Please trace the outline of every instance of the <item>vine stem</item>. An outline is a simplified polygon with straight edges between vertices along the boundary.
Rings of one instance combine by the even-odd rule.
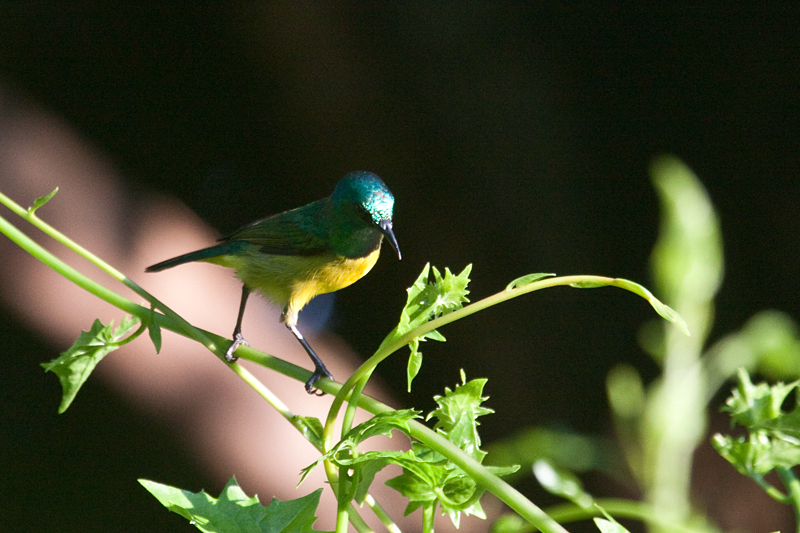
[[[125,285],[172,320],[178,328],[175,332],[181,332],[201,343],[220,357],[224,355],[213,339],[201,330],[193,326],[118,270],[36,216],[33,209],[25,209],[5,195],[0,192],[0,202],[13,212],[56,241],[98,267],[112,277]],[[84,275],[57,258],[2,217],[0,217],[0,230],[24,250],[37,259],[83,289],[128,313],[138,316],[144,321],[144,312],[150,312]]]
[[[24,209],[0,192],[0,202],[49,236],[99,267],[164,313],[160,315],[134,303],[90,279],[58,259],[0,216],[0,230],[29,253],[72,282],[120,309],[141,318],[148,316],[159,325],[199,341],[220,358],[224,356],[221,342],[226,339],[194,327],[123,274],[37,217],[32,209]],[[566,276],[541,280],[523,286],[508,289],[435,319],[384,344],[341,386],[329,380],[321,380],[320,389],[336,394],[324,428],[322,447],[328,450],[332,440],[333,425],[343,403],[359,385],[364,383],[378,363],[422,334],[516,297],[544,288],[567,285],[589,287],[613,285],[629,290],[647,298],[652,296],[631,288],[633,284],[625,280],[598,276]],[[478,484],[498,497],[530,523],[545,533],[565,533],[565,529],[524,496],[439,434],[416,421],[409,423],[411,436],[439,452],[471,476]],[[252,387],[296,427],[302,426],[301,417],[297,417],[270,391],[245,369],[237,364],[227,365]],[[293,377],[309,375],[308,371],[244,346],[242,356]],[[394,410],[388,406],[361,394],[359,389],[352,394],[353,403],[374,414]],[[351,503],[347,511],[354,510]]]
[[[336,420],[343,404],[352,394],[354,400],[358,403],[359,388],[371,374],[380,362],[415,339],[428,332],[503,302],[535,291],[557,286],[569,286],[583,288],[614,286],[630,291],[647,299],[658,311],[656,299],[642,287],[625,279],[586,275],[575,275],[541,279],[519,287],[510,288],[436,318],[381,345],[377,351],[351,375],[336,395],[329,411],[323,433],[324,447],[329,450],[333,443],[333,436]],[[484,488],[492,492],[530,522],[543,531],[566,531],[529,500],[435,432],[427,433],[424,425],[412,422],[412,436],[421,440],[447,457],[475,479],[481,482]],[[333,466],[326,462],[325,466],[330,482],[336,482],[336,471]]]
[[[790,468],[782,467],[778,467],[776,470],[781,480],[788,490],[788,503],[793,507],[797,524],[796,526],[798,533],[800,533],[800,481]]]

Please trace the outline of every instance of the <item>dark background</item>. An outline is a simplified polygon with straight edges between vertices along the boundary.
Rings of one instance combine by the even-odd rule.
[[[398,3],[349,9],[318,3],[263,8],[174,7],[2,5],[0,15],[0,85],[60,116],[110,159],[132,190],[156,189],[176,195],[223,234],[251,220],[324,197],[347,170],[366,169],[381,175],[396,196],[395,229],[404,257],[399,263],[387,252],[370,275],[338,296],[331,327],[360,353],[369,355],[395,323],[408,287],[426,262],[457,271],[473,262],[472,300],[500,291],[510,280],[529,272],[590,273],[624,277],[649,284],[648,258],[658,230],[658,201],[648,179],[648,163],[664,151],[681,157],[701,177],[720,213],[726,251],[726,278],[719,296],[714,337],[733,330],[760,308],[778,308],[799,317],[797,265],[800,143],[798,4],[774,2],[760,9],[527,7],[466,3],[450,6]],[[57,383],[37,366],[55,355],[5,311],[0,329],[6,364],[3,381],[4,469],[4,514],[15,530],[96,529],[154,530],[181,527],[181,518],[160,511],[134,480],[140,477],[169,479],[174,485],[218,490],[225,480],[207,480],[170,436],[169,428],[153,427],[101,385],[89,385],[67,419],[56,417]],[[471,377],[488,377],[489,405],[498,411],[481,424],[488,442],[527,425],[542,424],[591,433],[610,432],[603,383],[610,367],[625,360],[652,378],[657,369],[636,344],[637,329],[654,314],[644,301],[622,292],[555,289],[511,302],[447,328],[447,344],[425,343],[425,361],[412,395],[405,395],[404,358],[390,360],[379,370],[401,403],[430,410],[431,396],[456,383],[460,366]],[[104,480],[84,472],[88,461],[109,473]],[[131,502],[127,507],[111,504],[120,496]]]

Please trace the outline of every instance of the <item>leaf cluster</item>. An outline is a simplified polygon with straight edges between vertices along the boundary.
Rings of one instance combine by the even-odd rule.
[[[316,465],[324,464],[339,501],[337,531],[345,531],[349,520],[360,532],[368,529],[349,502],[368,503],[374,509],[379,507],[367,493],[377,473],[391,463],[402,467],[402,473],[386,483],[408,499],[406,514],[422,508],[424,531],[432,531],[437,508],[458,526],[462,515],[486,516],[478,500],[489,489],[530,524],[545,532],[564,532],[562,526],[497,476],[513,473],[518,467],[487,467],[482,464],[486,456],[478,431],[478,418],[493,411],[483,406],[485,379],[468,380],[462,370],[461,383],[434,398],[438,406],[425,419],[434,422],[433,430],[418,422],[421,413],[412,409],[394,410],[360,394],[376,365],[389,355],[408,344],[410,352],[407,374],[409,389],[423,362],[419,343],[428,339],[445,341],[438,328],[499,303],[541,289],[560,285],[581,288],[615,286],[645,297],[662,316],[686,330],[684,320],[640,285],[623,279],[594,276],[555,277],[551,274],[530,274],[517,279],[500,292],[466,307],[471,264],[457,274],[427,265],[407,292],[407,300],[398,324],[373,355],[339,390],[333,404],[349,401],[342,426],[344,435],[335,445],[331,436],[339,407],[331,408],[325,426],[317,419],[294,414],[257,379],[237,363],[226,365],[259,393],[323,453],[319,460],[302,471],[303,479]],[[108,354],[148,330],[156,351],[161,349],[161,327],[192,337],[219,356],[220,339],[191,325],[131,280],[36,217],[35,212],[53,198],[55,190],[25,210],[0,193],[0,201],[29,222],[97,266],[150,302],[150,309],[131,302],[66,265],[0,217],[0,230],[30,253],[78,285],[134,316],[124,319],[119,327],[95,321],[90,330],[81,334],[71,348],[43,367],[57,375],[64,391],[59,412],[66,410],[97,364]],[[247,497],[233,478],[218,499],[145,480],[141,483],[171,510],[183,515],[202,531],[311,531],[319,490],[301,499],[261,506],[256,497]],[[391,436],[396,430],[412,438],[411,448],[405,451],[383,450],[361,452],[358,447],[372,436]],[[243,357],[290,375],[285,363],[247,348]],[[370,420],[351,428],[355,407],[364,408],[376,415]],[[391,531],[397,527],[377,509],[376,514]],[[336,390],[333,383],[320,384],[328,393]]]
[[[425,508],[432,514],[438,504],[457,528],[462,514],[486,518],[479,501],[484,491],[476,482],[459,467],[423,443],[415,442],[412,450],[415,462],[402,465],[404,472],[386,483],[410,499],[405,513],[409,514],[420,507]],[[481,395],[487,379],[467,380],[462,369],[461,374],[462,383],[451,390],[446,387],[444,395],[434,397],[439,407],[429,413],[425,420],[437,419],[433,428],[480,464],[487,454],[480,447],[481,442],[477,429],[479,417],[494,412],[481,404],[488,398]],[[505,475],[515,472],[519,466],[504,467],[486,467],[496,475]]]
[[[470,300],[465,296],[469,293],[467,287],[472,266],[468,265],[456,276],[447,267],[443,276],[439,270],[427,263],[413,285],[407,289],[407,301],[401,313],[399,323],[384,340],[379,350],[400,339],[414,330],[433,320],[460,308]],[[431,329],[412,336],[407,343],[410,349],[410,354],[407,369],[408,391],[410,392],[412,383],[422,366],[422,354],[419,349],[420,342],[430,339],[441,342],[446,341],[445,337],[436,329]],[[433,279],[428,279],[432,273]]]
[[[796,483],[796,479],[790,469],[800,464],[800,402],[795,398],[793,408],[784,412],[783,407],[792,392],[796,392],[800,380],[788,384],[778,383],[771,386],[765,383],[753,384],[747,371],[740,368],[738,375],[738,383],[722,410],[730,413],[732,425],[745,428],[746,436],[715,435],[712,440],[713,447],[741,473],[751,478],[774,498],[785,503],[791,503],[799,495],[785,494],[764,479],[766,475],[775,471],[791,491]]]

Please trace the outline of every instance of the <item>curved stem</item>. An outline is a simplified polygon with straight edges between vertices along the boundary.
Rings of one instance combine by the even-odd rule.
[[[789,489],[788,502],[793,507],[797,524],[797,531],[800,532],[800,482],[791,469],[784,467],[779,467],[776,470],[782,482]]]
[[[677,533],[701,533],[709,531],[708,525],[699,524],[695,527],[666,522],[656,512],[650,504],[624,499],[609,498],[605,499],[596,499],[595,504],[616,518],[626,518],[639,520],[647,524],[655,524],[661,527]],[[547,508],[547,513],[556,520],[562,523],[588,519],[602,515],[597,506],[585,508],[571,503],[564,503]]]
[[[138,305],[86,277],[56,258],[0,216],[0,229],[24,249],[71,281],[113,305],[144,320],[151,317],[156,324],[199,341],[220,358],[224,357],[224,339],[193,326],[121,273],[72,241],[28,211],[23,209],[0,193],[0,202],[58,241],[98,266],[162,311],[164,315],[155,314],[149,309]],[[344,401],[352,395],[352,403],[373,413],[390,411],[394,409],[359,393],[378,363],[420,335],[505,301],[540,289],[562,285],[585,287],[613,285],[645,296],[629,281],[597,276],[566,276],[541,280],[519,287],[503,291],[440,317],[386,342],[341,386],[329,380],[322,380],[319,389],[336,394],[326,422],[322,447],[329,450],[332,439],[334,423]],[[411,436],[437,451],[462,469],[484,488],[497,496],[525,519],[545,533],[562,532],[567,531],[520,493],[439,434],[414,420],[409,424]],[[307,379],[309,372],[273,357],[242,346],[243,357],[295,378]],[[227,365],[253,387],[296,427],[302,426],[302,422],[265,387],[239,364]],[[336,482],[336,472],[330,472],[325,465],[332,483]],[[352,415],[346,419],[352,424]],[[349,514],[350,504],[344,513]]]

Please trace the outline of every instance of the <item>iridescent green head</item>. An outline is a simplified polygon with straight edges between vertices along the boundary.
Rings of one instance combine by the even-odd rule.
[[[366,221],[381,231],[387,238],[396,251],[399,259],[401,255],[392,227],[392,220],[394,201],[394,197],[381,179],[375,174],[365,171],[355,171],[347,174],[338,182],[331,197],[334,205],[347,205],[354,206],[358,215]]]

